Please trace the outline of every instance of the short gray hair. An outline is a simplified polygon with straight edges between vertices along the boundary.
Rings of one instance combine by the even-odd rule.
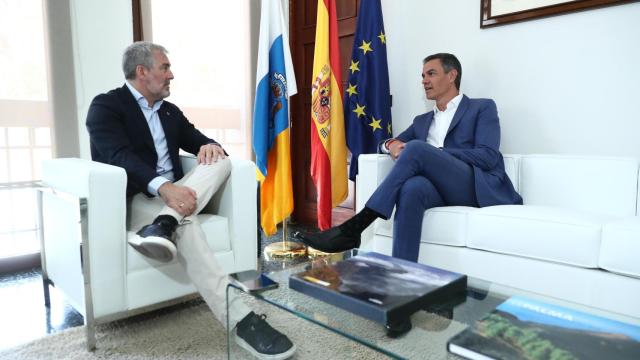
[[[136,78],[136,66],[141,65],[148,69],[150,69],[154,64],[153,51],[160,51],[165,54],[169,53],[163,46],[145,41],[138,41],[130,45],[125,49],[122,60],[122,68],[126,79],[130,80]]]

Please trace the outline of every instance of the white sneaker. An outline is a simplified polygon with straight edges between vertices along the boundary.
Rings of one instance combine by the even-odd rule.
[[[171,262],[177,255],[177,249],[175,243],[175,230],[177,226],[177,220],[167,215],[161,215],[156,218],[153,223],[145,226],[137,232],[135,237],[131,238],[128,242],[133,248],[143,255],[150,258],[163,262]]]

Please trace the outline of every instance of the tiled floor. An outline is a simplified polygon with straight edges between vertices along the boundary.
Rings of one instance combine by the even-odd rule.
[[[67,328],[79,326],[84,323],[83,317],[66,302],[63,295],[54,288],[50,286],[51,292],[50,308],[45,307],[40,269],[37,268],[17,273],[0,275],[0,350],[12,347]],[[262,271],[275,270],[302,260],[267,261],[261,255],[260,264]],[[282,241],[281,228],[278,233],[270,237],[263,237],[261,253],[266,245],[275,241]],[[288,233],[303,228],[300,226],[289,226]]]
[[[0,275],[0,349],[5,349],[70,327],[83,325],[83,317],[78,313],[65,301],[63,296],[52,287],[51,292],[51,304],[50,308],[45,307],[40,269],[32,269],[32,270],[11,274]]]

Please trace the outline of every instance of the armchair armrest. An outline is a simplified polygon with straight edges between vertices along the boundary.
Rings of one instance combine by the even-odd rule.
[[[390,156],[385,154],[361,154],[359,157],[359,173],[356,182],[356,211],[361,211],[364,207],[367,201],[371,196],[390,171],[394,164]],[[372,245],[372,241],[374,236],[374,229],[376,222],[381,220],[377,220],[373,224],[366,229],[361,235],[361,248],[366,249],[370,249]]]
[[[231,246],[233,252],[236,272],[257,268],[256,256],[257,252],[257,185],[255,164],[249,160],[231,159],[232,169],[229,177],[202,212],[221,215],[228,218]],[[182,166],[185,172],[198,164],[196,158],[189,155],[181,155]]]
[[[51,192],[43,194],[42,205],[44,249],[47,276],[64,292],[77,309],[83,310],[84,295],[80,247],[81,242],[88,247],[89,265],[88,274],[90,281],[94,316],[98,317],[126,309],[125,283],[126,267],[125,257],[126,245],[126,173],[122,168],[78,158],[63,158],[44,161],[42,165],[42,177],[44,185],[50,188]],[[76,201],[69,201],[69,197],[57,196],[58,192],[76,197]],[[86,200],[86,209],[78,208]],[[78,226],[84,222],[85,228]],[[83,213],[87,216],[82,218]]]
[[[356,211],[359,211],[363,209],[365,204],[369,198],[388,174],[393,166],[394,162],[389,155],[381,154],[363,154],[359,156],[359,173],[357,177],[356,188],[357,202],[356,207]]]

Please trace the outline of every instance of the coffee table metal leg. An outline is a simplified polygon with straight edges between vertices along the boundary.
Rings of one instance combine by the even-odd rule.
[[[226,305],[226,330],[227,352],[227,359],[231,359],[231,333],[232,329],[230,329],[230,324],[229,303],[229,292],[233,290],[230,289],[232,285],[227,285],[226,290],[226,297],[225,301]]]
[[[235,339],[235,326],[232,327],[231,319],[238,316],[237,314],[230,313],[233,311],[233,307],[230,306],[230,301],[232,297],[237,296],[243,291],[231,283],[227,285],[226,290],[225,304],[226,308],[226,330],[227,352],[227,359],[238,358],[244,358],[246,354],[244,352],[236,342]]]

